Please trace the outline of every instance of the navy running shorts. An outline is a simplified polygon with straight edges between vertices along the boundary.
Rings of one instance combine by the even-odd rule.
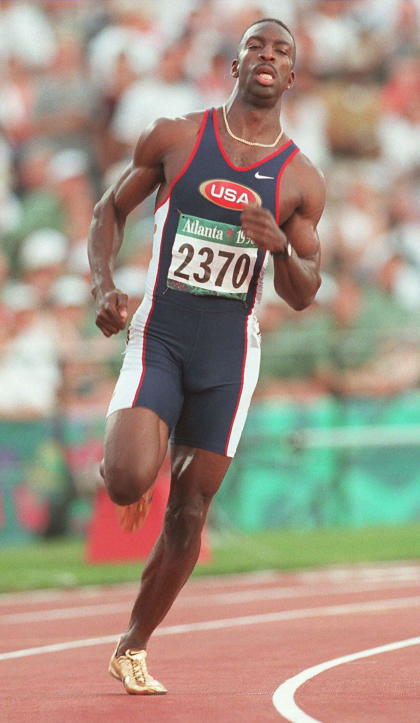
[[[108,410],[108,415],[120,409],[140,406],[152,410],[168,425],[172,443],[200,448],[230,457],[234,456],[245,422],[252,395],[258,379],[260,356],[260,336],[257,318],[238,300],[194,296],[169,289],[162,295],[154,298],[146,297],[133,317],[129,330],[123,365]]]

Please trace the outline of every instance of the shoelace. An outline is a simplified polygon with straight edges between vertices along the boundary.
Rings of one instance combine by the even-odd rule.
[[[134,679],[138,682],[146,683],[148,679],[148,672],[146,667],[145,658],[140,658],[130,654],[127,650],[126,656],[130,661],[131,666]]]

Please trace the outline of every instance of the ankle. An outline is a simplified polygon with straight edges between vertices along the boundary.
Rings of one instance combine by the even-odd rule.
[[[134,651],[146,650],[147,646],[147,642],[143,640],[138,636],[137,636],[130,631],[121,636],[119,641],[116,653],[117,657],[123,655],[128,650],[136,650]]]

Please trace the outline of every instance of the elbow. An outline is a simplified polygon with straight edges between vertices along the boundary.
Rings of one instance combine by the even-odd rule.
[[[309,299],[306,299],[308,298],[296,300],[290,304],[294,311],[302,311],[309,307],[311,304],[314,297],[313,297]]]
[[[306,297],[293,300],[290,304],[291,307],[296,311],[302,311],[309,307],[312,303],[315,297],[315,295],[311,295],[310,297]]]
[[[310,296],[306,299],[304,304],[300,310],[304,309],[311,305],[314,301],[316,297],[318,291],[321,285],[321,279],[320,275],[317,275],[313,291]]]
[[[100,218],[103,212],[103,206],[102,201],[98,201],[95,205],[93,209],[93,220],[97,222]]]
[[[316,297],[318,291],[321,285],[321,278],[318,274],[315,280],[314,287],[310,294],[303,296],[293,308],[297,311],[301,311],[309,307],[314,301]]]
[[[92,220],[95,225],[96,225],[101,222],[105,214],[106,208],[106,202],[104,202],[104,199],[100,199],[95,205],[93,209]]]
[[[315,297],[315,294],[307,295],[304,296],[300,295],[298,296],[286,295],[283,290],[279,289],[275,287],[275,290],[278,296],[284,300],[293,310],[298,311],[302,311],[310,306]]]
[[[110,187],[96,203],[93,210],[93,218],[96,220],[100,220],[103,216],[111,211],[115,215],[117,215],[117,208],[115,202],[115,197],[114,188]]]
[[[101,198],[95,205],[93,211],[93,218],[96,220],[100,220],[106,212],[109,206],[113,206],[113,200],[111,196],[107,194]]]
[[[297,294],[291,298],[287,300],[289,304],[293,310],[298,311],[302,311],[309,307],[312,304],[321,285],[321,278],[319,274],[317,274],[312,285],[311,289],[305,289],[304,293]]]

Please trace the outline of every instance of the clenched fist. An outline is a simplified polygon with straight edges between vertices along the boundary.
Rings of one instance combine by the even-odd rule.
[[[105,292],[98,290],[94,293],[97,306],[96,317],[96,324],[103,334],[108,337],[119,332],[120,330],[124,329],[127,321],[128,313],[127,307],[128,305],[128,295],[115,288]]]
[[[281,253],[285,251],[287,247],[287,239],[284,233],[278,226],[272,214],[268,209],[255,205],[248,204],[242,211],[240,218],[242,227],[244,234],[254,242],[259,247],[273,253]]]

